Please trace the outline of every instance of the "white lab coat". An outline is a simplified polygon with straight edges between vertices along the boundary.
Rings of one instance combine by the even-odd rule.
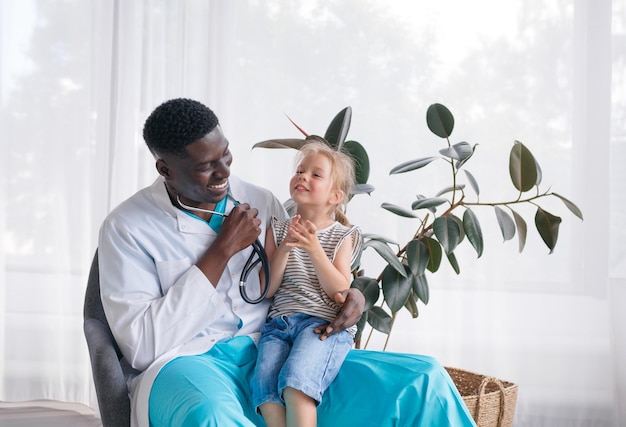
[[[168,196],[163,179],[159,177],[151,186],[140,191],[121,204],[108,215],[101,228],[98,251],[102,302],[112,332],[126,360],[142,374],[129,380],[131,399],[131,426],[148,426],[148,399],[152,384],[161,367],[177,356],[205,353],[218,339],[246,335],[257,341],[260,327],[265,322],[268,306],[267,301],[254,305],[244,302],[240,296],[238,284],[241,271],[251,251],[250,247],[233,256],[215,288],[194,263],[215,239],[216,233],[203,221],[193,217],[173,206]],[[231,194],[241,202],[246,202],[259,210],[262,232],[259,238],[263,243],[267,226],[272,216],[282,218],[287,216],[280,202],[267,190],[230,177]],[[251,273],[247,282],[251,295],[255,295],[259,286],[259,274]]]

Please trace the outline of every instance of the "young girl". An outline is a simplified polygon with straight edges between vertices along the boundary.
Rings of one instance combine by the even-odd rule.
[[[317,327],[328,324],[338,313],[341,302],[338,292],[349,288],[351,283],[351,265],[361,247],[361,232],[357,227],[349,225],[343,213],[351,189],[354,183],[354,167],[350,156],[334,150],[322,142],[309,142],[298,152],[296,173],[290,180],[290,194],[297,207],[296,215],[290,220],[282,221],[273,219],[267,233],[265,248],[270,258],[271,277],[268,298],[274,297],[258,346],[258,356],[255,373],[252,378],[252,397],[254,406],[260,411],[268,427],[316,426],[318,405],[324,392],[337,375],[338,371],[353,343],[355,328],[332,335],[323,341],[314,331]]]

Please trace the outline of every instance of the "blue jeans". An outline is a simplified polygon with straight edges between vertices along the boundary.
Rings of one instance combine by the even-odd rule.
[[[262,336],[259,342],[257,364],[251,380],[252,404],[257,409],[262,404],[268,402],[284,405],[282,397],[283,390],[288,387],[298,390],[309,396],[319,404],[325,391],[336,377],[343,362],[353,344],[353,339],[350,333],[345,330],[322,341],[314,331],[318,326],[327,325],[327,321],[305,314],[295,314],[275,318],[266,323],[261,329]]]

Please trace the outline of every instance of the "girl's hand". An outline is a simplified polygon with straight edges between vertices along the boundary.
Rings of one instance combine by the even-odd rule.
[[[279,249],[285,252],[289,252],[296,245],[298,241],[298,237],[296,233],[292,232],[292,228],[295,224],[299,224],[301,216],[297,215],[292,218],[291,223],[288,229],[288,233],[287,234],[279,246]]]
[[[300,218],[298,215],[293,219],[298,221],[293,221],[289,228],[287,237],[285,240],[289,241],[285,244],[289,247],[297,247],[311,253],[317,250],[321,247],[317,236],[317,227],[310,220],[303,224],[299,222]]]

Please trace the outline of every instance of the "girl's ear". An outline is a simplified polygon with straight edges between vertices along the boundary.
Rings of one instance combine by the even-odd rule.
[[[343,199],[344,195],[343,191],[342,191],[338,189],[332,191],[329,200],[329,204],[334,205],[339,205]]]

